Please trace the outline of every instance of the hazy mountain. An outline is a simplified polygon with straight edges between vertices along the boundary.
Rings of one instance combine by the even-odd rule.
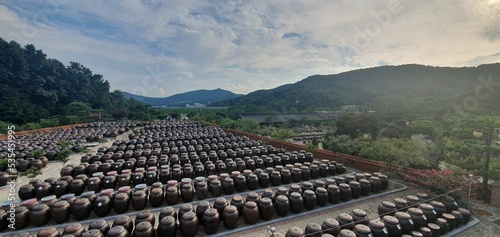
[[[142,96],[137,95],[126,92],[122,92],[126,98],[132,98],[140,102],[154,106],[180,107],[184,107],[188,104],[198,103],[206,105],[210,105],[214,103],[231,99],[241,96],[240,94],[236,94],[230,91],[225,90],[218,88],[220,89],[208,90],[198,90],[182,93],[176,94],[168,97],[162,98],[158,98]]]
[[[296,83],[283,85],[273,89],[256,91],[244,96],[218,103],[219,105],[232,106],[241,106],[247,109],[263,111],[288,111],[298,107],[299,111],[338,108],[343,105],[371,105],[381,98],[394,97],[403,98],[408,101],[431,98],[447,104],[442,106],[450,107],[450,103],[463,104],[470,95],[479,101],[480,106],[488,110],[498,110],[498,106],[494,105],[495,98],[500,98],[500,63],[470,67],[453,68],[449,67],[437,67],[418,65],[384,66],[357,70],[331,75],[316,75],[310,76]],[[479,92],[484,96],[475,96],[475,90],[482,86]],[[491,85],[482,85],[490,80],[495,82]]]

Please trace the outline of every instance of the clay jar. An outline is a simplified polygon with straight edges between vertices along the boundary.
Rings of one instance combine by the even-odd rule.
[[[166,197],[167,203],[170,205],[174,205],[178,203],[179,198],[179,194],[177,186],[171,186],[167,188]]]
[[[117,225],[119,226],[115,226],[110,229],[107,234],[106,237],[129,237],[129,231],[123,226]]]
[[[338,184],[338,185],[341,195],[341,200],[344,201],[349,201],[351,199],[351,195],[352,193],[351,188],[348,184],[344,183],[342,183]]]
[[[93,209],[95,213],[98,217],[103,217],[108,215],[111,209],[111,200],[109,196],[101,196],[97,198],[96,199],[93,204]]]
[[[333,204],[335,204],[339,202],[341,198],[341,193],[337,185],[333,184],[329,185],[328,185],[327,191],[328,195],[328,201]]]
[[[132,205],[135,210],[141,210],[145,208],[147,204],[147,196],[144,190],[137,190],[133,193],[132,200]]]
[[[161,206],[163,202],[163,198],[164,196],[162,188],[153,188],[150,193],[149,197],[149,201],[150,201],[152,207],[157,207]]]
[[[186,212],[182,217],[180,221],[180,227],[182,234],[186,237],[190,237],[194,236],[198,232],[197,227],[198,229],[198,218],[197,218],[195,213],[193,212]]]
[[[242,192],[246,190],[246,185],[247,187],[246,183],[247,183],[245,176],[241,175],[240,175],[236,177],[235,186],[235,187],[238,192]]]
[[[316,188],[315,192],[317,199],[317,204],[320,206],[325,206],[328,202],[329,198],[328,193],[326,189],[322,187],[317,187],[319,188]]]
[[[181,195],[184,203],[191,202],[193,200],[194,192],[193,188],[191,184],[183,184],[181,190]]]
[[[339,234],[340,230],[340,225],[338,221],[332,218],[328,218],[327,220],[326,218],[322,225],[322,230],[324,234],[329,234],[333,236],[337,236]]]
[[[197,184],[195,190],[196,188],[196,194],[199,200],[202,200],[207,198],[208,196],[208,187],[206,182],[204,181],[202,181]]]
[[[304,233],[302,229],[298,227],[292,227],[287,230],[289,231],[287,231],[285,236],[288,237],[300,237],[304,236]]]
[[[320,225],[316,223],[308,223],[306,226],[305,231],[305,235],[307,236],[316,237],[320,237],[322,234],[322,230],[321,225]]]
[[[200,201],[196,207],[195,215],[196,214],[199,220],[203,220],[203,215],[206,210],[210,208],[210,202],[206,201]]]
[[[287,216],[290,210],[290,206],[289,201],[287,196],[283,195],[278,195],[275,199],[275,206],[277,214],[282,217]]]
[[[309,190],[305,190],[303,194],[303,198],[304,204],[305,209],[309,210],[313,210],[315,207],[317,202],[317,198],[314,192],[315,191]]]
[[[356,223],[367,225],[368,225],[369,221],[368,222],[367,214],[364,210],[360,209],[353,209],[351,213],[352,218],[353,216],[353,221]]]
[[[61,236],[59,232],[56,228],[52,227],[48,227],[38,232],[36,236],[39,237],[59,237]]]
[[[88,230],[86,232],[82,233],[82,237],[104,237],[103,232],[102,234],[99,230],[95,229],[92,229]]]
[[[218,211],[220,215],[222,215],[224,208],[229,205],[227,202],[228,201],[224,198],[217,198],[214,203],[212,207]]]
[[[217,232],[220,222],[220,216],[219,212],[215,209],[211,208],[212,209],[207,209],[204,213],[203,219],[203,223],[205,230],[207,234],[213,234]]]
[[[182,217],[185,213],[190,212],[194,212],[194,208],[192,204],[188,203],[185,203],[181,205],[179,209],[178,216],[179,219],[182,219]]]
[[[232,178],[228,177],[222,183],[222,188],[225,194],[228,195],[232,194],[233,193],[235,189],[234,180]]]
[[[113,200],[113,207],[118,214],[124,213],[128,211],[130,203],[130,198],[127,193],[117,193]]]
[[[229,229],[233,229],[237,227],[239,214],[237,207],[232,205],[230,205],[225,207],[223,213],[222,217],[224,222],[225,227]]]
[[[92,177],[87,180],[87,188],[89,191],[93,191],[97,192],[100,191],[101,187],[101,179],[98,177]]]
[[[46,224],[49,222],[50,216],[50,209],[48,206],[48,205],[42,203],[36,205],[31,209],[30,216],[31,223],[32,223],[37,226],[41,226]]]
[[[411,217],[408,213],[404,212],[399,212],[399,211],[395,213],[394,216],[399,222],[403,234],[407,234],[411,232],[414,228],[415,226],[413,221]]]
[[[154,227],[150,222],[144,221],[137,224],[136,224],[132,237],[153,237],[154,235]]]
[[[340,213],[337,218],[336,220],[338,221],[341,227],[341,229],[347,229],[351,230],[354,228],[355,224],[353,219],[352,216],[346,213]]]
[[[18,192],[19,197],[21,200],[25,200],[36,197],[35,196],[35,188],[30,184],[26,184],[21,186]],[[66,193],[65,191],[64,193]]]
[[[431,223],[435,222],[438,217],[437,214],[432,205],[424,203],[423,203],[419,205],[419,209],[423,212],[427,220],[427,222]]]
[[[77,198],[76,200],[71,207],[73,215],[74,216],[76,220],[83,220],[88,218],[92,209],[92,205],[89,199],[85,198]]]
[[[417,230],[423,227],[427,226],[427,219],[422,210],[418,208],[409,208],[407,211],[414,223],[414,230]]]
[[[251,201],[247,201],[249,202],[246,202],[244,207],[243,210],[243,216],[246,223],[252,225],[250,224],[254,224],[258,221],[259,217],[259,209],[256,202]]]
[[[269,198],[262,198],[258,204],[259,210],[260,215],[263,220],[268,220],[272,219],[274,212],[274,206],[272,200]]]
[[[93,229],[98,230],[104,235],[106,235],[109,230],[110,230],[110,226],[108,222],[102,219],[101,220],[97,220],[91,223],[88,228],[89,230]]]
[[[242,211],[245,203],[242,196],[240,195],[236,195],[232,197],[230,205],[232,205],[236,207],[238,211],[239,215],[242,215]]]
[[[247,179],[247,183],[248,189],[253,190],[257,189],[259,186],[259,181],[258,176],[254,174],[249,174],[251,175],[248,175]]]
[[[398,219],[392,216],[384,216],[382,219],[382,220],[384,224],[387,229],[389,236],[401,236],[402,234],[403,233],[400,225]],[[374,234],[379,232],[373,229],[372,230],[372,231]],[[373,228],[375,228],[377,227],[373,225]],[[370,225],[372,227],[371,222]]]
[[[77,223],[72,223],[70,224],[64,228],[63,233],[62,231],[62,236],[67,235],[72,235],[76,237],[81,237],[82,235],[85,231],[85,229],[81,224]]]
[[[158,226],[158,228],[157,232],[159,237],[167,237],[176,236],[177,232],[177,223],[175,218],[171,216],[167,216],[162,219],[161,220]]]
[[[378,212],[379,216],[392,215],[397,211],[396,206],[393,202],[387,201],[383,201],[378,207]]]
[[[132,219],[128,216],[123,215],[118,217],[117,217],[113,222],[112,228],[108,231],[107,235],[115,235],[118,233],[112,233],[115,232],[119,232],[118,229],[114,231],[113,230],[114,228],[119,227],[123,228],[124,229],[128,237],[128,233],[132,233],[131,232],[133,229],[133,224],[134,226]]]
[[[175,218],[176,219],[177,219],[177,215],[176,211],[173,207],[169,206],[168,206],[164,208],[160,211],[159,218],[160,220],[167,216],[171,216]]]
[[[289,197],[290,209],[292,213],[300,213],[304,211],[304,202],[301,194],[297,192],[292,192]]]
[[[213,197],[217,197],[221,195],[222,188],[220,180],[214,180],[212,181],[211,181],[209,186],[209,190]]]
[[[59,201],[58,201],[51,207],[50,212],[52,217],[56,223],[63,223],[67,221],[68,221],[71,209],[71,208],[70,204],[67,201],[61,200]]]

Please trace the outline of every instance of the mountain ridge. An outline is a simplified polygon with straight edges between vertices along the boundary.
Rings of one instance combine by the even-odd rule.
[[[170,96],[166,97],[151,97],[136,95],[125,91],[121,91],[123,95],[127,98],[131,98],[143,103],[153,106],[179,107],[183,107],[189,104],[199,103],[202,104],[207,105],[226,100],[236,98],[243,95],[234,93],[230,91],[219,88],[211,90],[203,89],[197,90],[180,93]]]

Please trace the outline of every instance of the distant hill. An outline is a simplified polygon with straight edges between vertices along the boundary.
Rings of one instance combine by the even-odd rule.
[[[424,107],[441,105],[441,109],[450,109],[452,104],[462,104],[468,96],[475,96],[475,90],[483,84],[478,78],[482,76],[486,81],[490,75],[496,83],[493,87],[483,88],[479,91],[485,95],[490,94],[488,98],[479,99],[479,106],[482,110],[477,111],[499,111],[499,107],[494,103],[500,99],[500,87],[496,86],[500,81],[500,63],[469,67],[454,68],[450,67],[437,67],[418,65],[385,66],[356,70],[333,75],[316,75],[310,76],[296,83],[283,85],[273,89],[256,91],[240,97],[218,103],[221,105],[239,107],[239,111],[253,112],[290,111],[312,111],[326,109],[338,109],[343,105],[358,105],[373,106],[389,97],[395,98],[401,103],[416,103],[426,99],[428,103],[423,106],[416,105],[410,108],[420,109]],[[405,109],[400,107],[395,109]]]
[[[168,97],[162,98],[158,98],[142,96],[137,95],[126,92],[121,93],[127,98],[131,98],[143,103],[153,106],[181,107],[183,107],[187,104],[200,103],[200,104],[209,105],[218,102],[236,98],[241,96],[240,94],[236,94],[230,91],[225,90],[218,88],[220,89],[208,90],[198,90],[177,94]]]

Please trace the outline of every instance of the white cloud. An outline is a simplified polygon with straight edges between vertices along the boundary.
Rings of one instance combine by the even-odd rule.
[[[83,1],[73,2],[54,0],[48,7],[39,2],[8,2],[0,6],[1,37],[7,40],[15,40],[22,44],[30,43],[41,49],[51,57],[59,59],[64,63],[75,60],[90,68],[93,72],[101,74],[110,82],[112,88],[150,96],[166,96],[191,90],[221,88],[244,94],[259,89],[267,89],[294,82],[313,74],[330,74],[358,68],[389,64],[419,63],[429,65],[463,66],[478,63],[498,62],[498,49],[500,45],[500,35],[497,21],[500,10],[500,3],[496,1],[438,1],[434,2],[396,1],[392,0],[363,2],[341,1],[296,1],[292,4],[288,1],[224,1],[208,2],[200,0],[170,2],[157,0],[133,1]]]

